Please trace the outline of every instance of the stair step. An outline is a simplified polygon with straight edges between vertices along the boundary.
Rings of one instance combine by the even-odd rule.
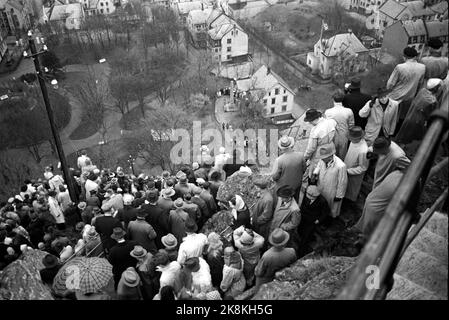
[[[435,212],[426,224],[425,227],[426,228],[432,232],[437,234],[442,237],[446,239],[448,239],[448,218],[447,214],[444,214],[439,212]]]
[[[415,248],[411,246],[407,249],[399,263],[396,273],[421,286],[439,296],[447,297],[448,265],[440,260],[435,258],[431,255]]]
[[[445,298],[441,296],[436,295],[432,292],[413,282],[405,278],[400,275],[395,273],[394,276],[394,285],[392,289],[388,294],[386,298],[388,300],[444,300]]]
[[[439,260],[447,265],[448,263],[448,239],[430,231],[431,230],[427,228],[423,228],[419,233],[410,246],[414,247],[416,249],[424,252]]]

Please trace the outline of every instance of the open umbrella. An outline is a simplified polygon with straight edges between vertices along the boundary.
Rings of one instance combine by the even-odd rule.
[[[78,290],[84,294],[96,292],[107,285],[112,277],[112,266],[105,258],[91,257],[76,257],[64,265],[58,272],[54,279],[53,285],[53,289],[56,294],[61,295],[68,290],[69,291],[73,291]]]

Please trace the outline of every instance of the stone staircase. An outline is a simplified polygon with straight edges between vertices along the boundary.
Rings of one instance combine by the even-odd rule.
[[[417,236],[405,252],[396,270],[394,277],[395,282],[393,288],[387,296],[387,300],[448,300],[448,289],[447,285],[448,279],[448,215],[435,212],[431,218]]]

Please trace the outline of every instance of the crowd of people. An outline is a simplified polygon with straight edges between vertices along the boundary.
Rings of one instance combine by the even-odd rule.
[[[96,167],[84,150],[77,160],[77,170],[72,170],[76,193],[75,200],[69,193],[63,177],[57,174],[52,166],[46,168],[42,179],[25,181],[18,194],[0,205],[0,268],[4,268],[31,248],[45,251],[44,268],[40,271],[43,282],[51,287],[55,276],[63,265],[77,256],[106,258],[112,266],[114,288],[117,299],[156,300],[197,299],[201,300],[234,299],[247,289],[273,280],[275,273],[313,250],[311,246],[317,226],[327,226],[341,215],[342,206],[354,206],[360,194],[362,183],[367,176],[373,176],[373,188],[366,199],[361,217],[355,227],[367,238],[375,228],[410,161],[400,145],[423,138],[429,116],[448,94],[447,57],[441,57],[441,40],[430,39],[430,55],[418,62],[415,48],[404,48],[405,62],[395,68],[386,86],[379,89],[374,98],[360,92],[361,80],[353,79],[349,85],[333,94],[333,106],[324,112],[314,109],[307,109],[304,120],[312,125],[306,150],[296,151],[294,137],[282,136],[277,143],[282,154],[277,158],[269,175],[258,175],[253,179],[258,196],[253,206],[248,206],[241,194],[232,194],[226,199],[218,199],[217,194],[229,174],[223,168],[232,157],[222,147],[213,164],[198,162],[182,166],[177,173],[164,171],[157,177],[127,174],[120,166],[114,170]],[[207,222],[222,210],[232,214],[231,232],[225,235],[218,229],[207,234],[200,232]],[[100,291],[74,295],[78,299],[101,299],[111,297]],[[253,175],[252,170],[244,164],[237,172],[242,175]],[[60,298],[74,297],[71,291]]]

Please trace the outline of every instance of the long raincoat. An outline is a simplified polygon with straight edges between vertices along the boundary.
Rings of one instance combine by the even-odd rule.
[[[337,124],[336,127],[336,131],[334,139],[334,143],[336,148],[336,154],[340,159],[344,159],[348,148],[348,144],[349,128],[353,126],[355,122],[354,117],[353,111],[351,109],[343,107],[342,103],[338,103],[334,102],[334,107],[326,110],[325,113],[326,118],[335,120]]]
[[[356,201],[359,194],[362,183],[364,176],[369,164],[369,162],[366,156],[368,151],[368,146],[365,140],[363,138],[360,142],[356,143],[351,143],[345,158],[344,162],[347,168],[348,180],[346,192],[345,197],[346,198],[352,201]]]
[[[325,198],[328,203],[331,210],[331,216],[336,217],[340,214],[341,206],[342,201],[335,201],[335,198],[341,198],[341,199],[345,196],[348,180],[346,166],[343,161],[334,155],[332,160],[326,165],[325,161],[319,160],[317,167],[319,171],[318,176],[318,181],[317,186],[321,194]]]

